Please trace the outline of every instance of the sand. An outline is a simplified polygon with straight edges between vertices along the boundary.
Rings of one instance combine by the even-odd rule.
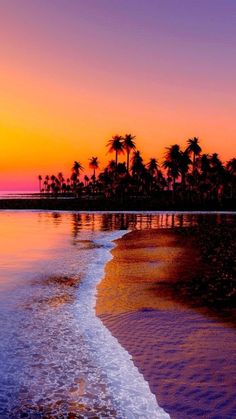
[[[97,314],[112,333],[132,356],[134,362],[149,383],[151,390],[156,396],[159,404],[174,418],[182,419],[189,418],[231,418],[236,416],[235,390],[236,378],[236,364],[234,357],[236,346],[235,329],[224,323],[190,307],[177,299],[170,298],[170,293],[160,292],[161,284],[171,283],[175,286],[176,281],[185,281],[192,278],[196,273],[201,274],[200,254],[191,237],[182,237],[169,230],[157,230],[133,231],[117,241],[117,247],[112,251],[113,259],[107,264],[104,278],[98,288]]]

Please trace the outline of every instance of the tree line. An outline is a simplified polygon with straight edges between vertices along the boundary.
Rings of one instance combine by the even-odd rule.
[[[110,160],[106,167],[98,173],[100,165],[97,157],[90,157],[89,162],[89,169],[91,169],[91,175],[83,174],[84,169],[79,161],[74,161],[70,176],[66,177],[60,172],[56,175],[38,176],[40,194],[44,196],[56,196],[85,197],[93,199],[100,197],[123,200],[127,198],[156,198],[165,196],[174,201],[179,200],[186,201],[219,201],[225,198],[233,199],[236,195],[236,157],[223,164],[217,153],[209,154],[203,153],[198,137],[194,137],[187,140],[186,148],[182,149],[177,143],[166,148],[163,161],[159,162],[156,158],[150,158],[149,162],[144,162],[141,152],[137,149],[135,136],[127,133],[125,136],[117,135],[113,136],[107,143],[108,152],[114,154],[114,159]],[[121,155],[125,156],[125,162],[118,162]]]

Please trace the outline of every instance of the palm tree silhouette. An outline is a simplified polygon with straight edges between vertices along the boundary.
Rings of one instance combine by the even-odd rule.
[[[99,167],[98,157],[94,157],[90,158],[89,162],[89,166],[92,170],[93,168],[93,176],[95,181],[96,177],[96,171]]]
[[[196,167],[196,156],[199,156],[202,150],[199,144],[199,140],[197,137],[193,137],[187,141],[188,146],[186,150],[190,153],[192,153],[193,157],[192,165],[193,169],[192,170],[194,174]]]
[[[42,176],[40,175],[38,175],[39,187],[39,191],[41,194],[42,186]]]
[[[203,176],[204,177],[208,176],[207,175],[210,171],[210,156],[204,152],[197,162]]]
[[[86,174],[84,177],[85,186],[88,186],[89,180],[89,178]]]
[[[145,168],[144,164],[143,163],[143,159],[139,150],[138,150],[133,153],[132,162],[132,166],[131,168],[133,176],[136,175],[139,177],[144,172]]]
[[[162,166],[168,171],[168,175],[170,175],[173,179],[173,191],[175,191],[175,189],[176,181],[180,174],[180,168],[181,154],[180,147],[177,143],[169,147],[166,147],[165,159],[163,162]]]
[[[86,193],[86,195],[98,193],[104,196],[113,198],[118,202],[122,203],[124,198],[128,195],[131,200],[136,196],[144,198],[148,196],[155,201],[160,198],[160,202],[165,202],[166,196],[169,203],[169,193],[166,194],[165,189],[172,190],[173,204],[175,195],[179,201],[189,204],[204,202],[219,203],[224,199],[235,199],[236,193],[236,158],[233,158],[226,163],[222,162],[217,153],[209,154],[201,154],[201,149],[198,137],[189,138],[184,152],[177,143],[167,148],[162,166],[165,170],[163,174],[159,168],[157,159],[153,157],[145,164],[141,154],[136,148],[134,135],[126,134],[125,136],[115,135],[108,142],[109,152],[115,152],[115,160],[111,160],[96,179],[96,171],[99,167],[98,157],[89,158],[89,166],[93,171],[91,178],[85,175],[82,183],[79,179],[80,174],[84,170],[80,162],[74,161],[71,177],[66,179],[60,171],[57,177],[53,175],[46,175],[42,186],[42,176],[38,175],[39,188],[40,192],[46,192],[55,196],[59,193],[67,193],[72,196],[79,197]],[[119,154],[126,152],[126,163],[118,162]],[[177,184],[178,178],[181,179],[182,189]]]
[[[227,162],[226,167],[228,171],[231,175],[236,176],[236,158],[233,158]]]
[[[108,168],[108,171],[114,173],[116,168],[116,162],[114,160],[110,160],[112,161],[109,161],[107,168]]]
[[[123,137],[119,135],[116,135],[112,137],[113,138],[109,140],[107,144],[107,147],[109,147],[109,153],[115,152],[115,158],[116,166],[117,168],[118,159],[118,155],[125,152],[124,151]]]
[[[227,162],[226,167],[227,171],[229,175],[229,182],[228,182],[230,190],[230,196],[232,199],[234,195],[235,197],[236,187],[236,158],[233,158]]]
[[[187,148],[185,151],[180,151],[179,160],[179,169],[181,174],[181,178],[182,188],[183,190],[185,187],[185,181],[189,168],[190,163],[191,165],[191,159],[190,161],[189,152]]]
[[[136,145],[134,141],[134,139],[137,137],[130,135],[132,134],[126,134],[123,140],[123,146],[126,152],[127,156],[127,163],[126,165],[127,169],[127,173],[129,173],[130,154],[131,151],[136,149]]]
[[[147,166],[148,170],[152,177],[153,176],[156,174],[157,174],[158,168],[158,163],[157,159],[153,158],[151,158],[148,163]]]
[[[84,170],[83,166],[77,161],[74,161],[73,168],[72,166],[72,171],[74,171],[78,177],[79,177],[79,176],[81,172],[82,171]]]

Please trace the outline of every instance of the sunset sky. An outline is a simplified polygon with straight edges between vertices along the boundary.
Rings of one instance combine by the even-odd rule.
[[[176,143],[184,145],[189,137],[198,136],[205,152],[218,152],[223,161],[235,156],[236,124],[236,0],[0,0],[0,190],[32,190],[38,188],[37,176],[61,172],[68,175],[74,160],[79,160],[87,169],[89,156],[98,156],[101,168],[110,157],[106,153],[106,142],[113,134],[130,132],[137,136],[137,144],[143,153],[144,158],[155,157],[161,160],[166,146]]]

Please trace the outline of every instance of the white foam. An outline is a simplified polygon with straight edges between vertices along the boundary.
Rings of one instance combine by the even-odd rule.
[[[96,288],[104,273],[104,266],[111,257],[110,249],[115,246],[112,241],[119,238],[127,232],[125,231],[118,231],[102,235],[95,242],[103,247],[94,250],[87,273],[79,288],[79,296],[77,304],[77,313],[80,320],[83,319],[82,332],[87,344],[94,356],[98,365],[105,374],[108,389],[112,396],[114,403],[119,418],[131,419],[135,418],[150,419],[166,419],[171,417],[158,405],[155,396],[151,392],[148,384],[133,363],[131,357],[127,351],[120,345],[118,341],[103,324],[101,320],[97,317],[95,312],[96,298]]]

